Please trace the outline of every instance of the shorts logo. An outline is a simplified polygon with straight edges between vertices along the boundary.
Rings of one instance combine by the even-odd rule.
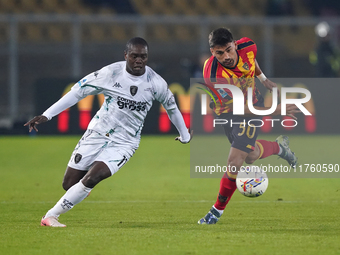
[[[82,158],[82,155],[78,153],[75,155],[75,160],[74,158],[75,164],[79,163]]]
[[[138,87],[136,86],[130,86],[130,92],[132,96],[135,96],[138,90]]]

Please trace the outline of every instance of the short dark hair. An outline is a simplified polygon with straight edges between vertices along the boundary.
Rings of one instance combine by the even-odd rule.
[[[128,52],[129,48],[132,46],[139,45],[149,48],[148,44],[145,39],[144,39],[140,37],[133,37],[135,38],[131,38],[126,44],[125,51]]]
[[[232,34],[229,29],[225,28],[220,28],[213,30],[209,35],[209,45],[211,49],[217,45],[222,46],[226,45],[226,44],[234,41]]]

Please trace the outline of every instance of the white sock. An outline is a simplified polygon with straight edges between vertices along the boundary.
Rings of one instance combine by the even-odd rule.
[[[80,180],[78,183],[74,185],[68,190],[67,191],[55,205],[55,206],[46,213],[45,217],[51,217],[49,216],[59,217],[59,215],[65,213],[71,209],[77,204],[81,202],[88,194],[92,189],[85,186],[83,184]]]
[[[217,209],[213,204],[213,208],[217,211],[219,212],[220,216],[222,216],[222,215],[224,211],[225,210],[221,210]]]

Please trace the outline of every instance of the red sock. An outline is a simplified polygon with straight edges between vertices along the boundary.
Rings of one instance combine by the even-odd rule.
[[[224,210],[229,201],[230,201],[231,197],[236,189],[236,184],[235,179],[228,178],[226,174],[227,173],[225,173],[222,178],[220,184],[220,188],[218,197],[216,202],[214,205],[216,209],[220,210]]]
[[[260,154],[259,158],[262,159],[267,157],[271,155],[276,155],[278,154],[280,149],[278,143],[276,142],[272,142],[264,140],[256,140],[256,142],[258,145],[260,149]]]

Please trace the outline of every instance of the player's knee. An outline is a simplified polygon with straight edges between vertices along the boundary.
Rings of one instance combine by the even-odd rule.
[[[235,158],[230,160],[229,159],[228,164],[229,168],[234,168],[239,169],[243,164],[243,160],[238,158]]]
[[[89,188],[93,188],[95,186],[101,181],[101,177],[100,179],[99,176],[87,175],[86,174],[82,180],[83,184],[87,187]]]
[[[96,162],[93,166],[87,173],[83,178],[82,181],[85,186],[89,188],[93,188],[96,185],[101,181],[111,176],[112,175],[110,170],[105,163],[101,162]]]
[[[249,154],[248,155],[245,160],[246,163],[248,164],[252,164],[258,159],[259,155],[257,153],[253,152]]]
[[[110,175],[107,174],[102,172],[92,172],[90,173],[85,175],[82,181],[85,186],[89,188],[93,188],[95,186],[101,181],[104,179],[108,178]]]
[[[66,192],[71,186],[72,188],[73,184],[71,185],[69,181],[65,180],[63,180],[62,185],[63,188]]]
[[[253,164],[256,160],[255,158],[246,158],[245,161],[245,163],[249,164]]]

